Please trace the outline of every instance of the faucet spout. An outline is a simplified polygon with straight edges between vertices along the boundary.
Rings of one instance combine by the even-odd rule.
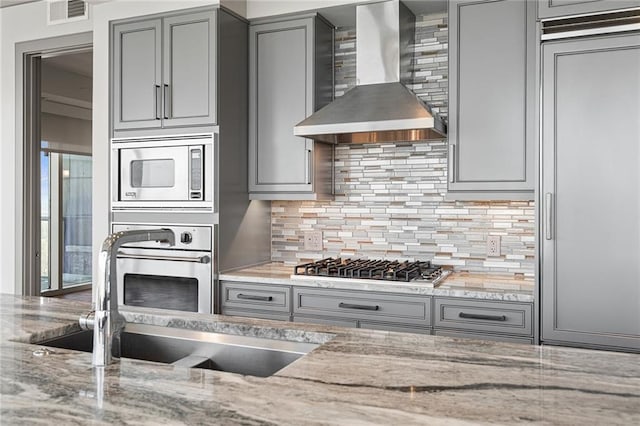
[[[125,320],[118,310],[116,263],[117,251],[124,244],[135,242],[152,241],[166,242],[170,245],[175,245],[175,234],[170,229],[156,229],[154,230],[137,230],[125,231],[112,234],[106,238],[102,245],[99,256],[98,275],[94,290],[94,313],[92,322],[94,333],[93,341],[94,345],[92,361],[94,366],[105,366],[114,362],[120,357],[120,334],[125,325]],[[87,323],[85,315],[80,320],[83,325]]]

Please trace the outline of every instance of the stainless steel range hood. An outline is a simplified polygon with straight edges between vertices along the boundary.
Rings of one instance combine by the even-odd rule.
[[[301,122],[294,127],[294,135],[330,143],[370,143],[442,139],[446,137],[446,126],[431,112],[430,108],[404,85],[412,82],[411,63],[414,53],[415,16],[408,8],[397,0],[391,0],[378,3],[356,6],[356,64],[357,86]]]

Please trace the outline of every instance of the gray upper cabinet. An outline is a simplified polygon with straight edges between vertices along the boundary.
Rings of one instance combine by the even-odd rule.
[[[215,11],[210,11],[165,18],[163,32],[164,41],[163,46],[164,65],[163,74],[164,78],[163,97],[165,103],[164,120],[163,126],[181,126],[208,125],[216,123],[216,92],[215,88],[216,76],[215,57],[216,35],[214,20]]]
[[[161,128],[161,87],[162,81],[161,48],[162,21],[158,18],[141,22],[115,25],[113,30],[114,98],[114,128],[118,130],[122,129],[143,128]]]
[[[640,116],[640,36],[636,33],[623,36],[604,36],[543,43],[542,60],[542,198],[541,269],[542,319],[541,336],[542,342],[640,350],[640,219],[640,128],[637,121]]]
[[[216,95],[215,52],[216,41],[215,10],[177,15],[113,25],[113,127],[115,131],[126,130],[153,129],[182,126],[213,125],[216,121]]]
[[[535,96],[535,60],[536,56],[535,3],[518,0],[478,1],[454,0],[449,2],[449,106],[449,135],[448,198],[503,199],[532,199],[534,186]]]
[[[249,190],[251,199],[317,199],[330,197],[331,191],[333,147],[293,135],[293,126],[332,100],[333,82],[332,54],[333,50],[333,28],[317,15],[281,21],[253,23],[250,28],[249,143]]]
[[[640,6],[640,1],[636,0],[538,0],[538,16],[540,19],[555,18],[574,15],[616,11]]]

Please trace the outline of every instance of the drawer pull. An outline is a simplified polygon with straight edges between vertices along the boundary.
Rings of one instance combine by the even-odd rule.
[[[378,305],[362,305],[345,303],[341,302],[338,306],[341,308],[351,309],[368,310],[376,311],[380,309]]]
[[[507,319],[505,315],[492,315],[478,314],[474,314],[462,312],[460,312],[459,315],[460,318],[477,319],[483,320],[498,321],[506,321],[506,318]]]
[[[262,301],[273,301],[273,297],[271,296],[262,296],[256,295],[242,294],[238,294],[237,297],[239,299],[249,300]]]

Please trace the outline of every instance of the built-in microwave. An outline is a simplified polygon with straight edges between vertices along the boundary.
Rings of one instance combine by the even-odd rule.
[[[213,210],[213,197],[214,173],[213,166],[214,134],[153,138],[137,138],[115,139],[111,140],[112,156],[112,206],[114,210],[145,209]]]

